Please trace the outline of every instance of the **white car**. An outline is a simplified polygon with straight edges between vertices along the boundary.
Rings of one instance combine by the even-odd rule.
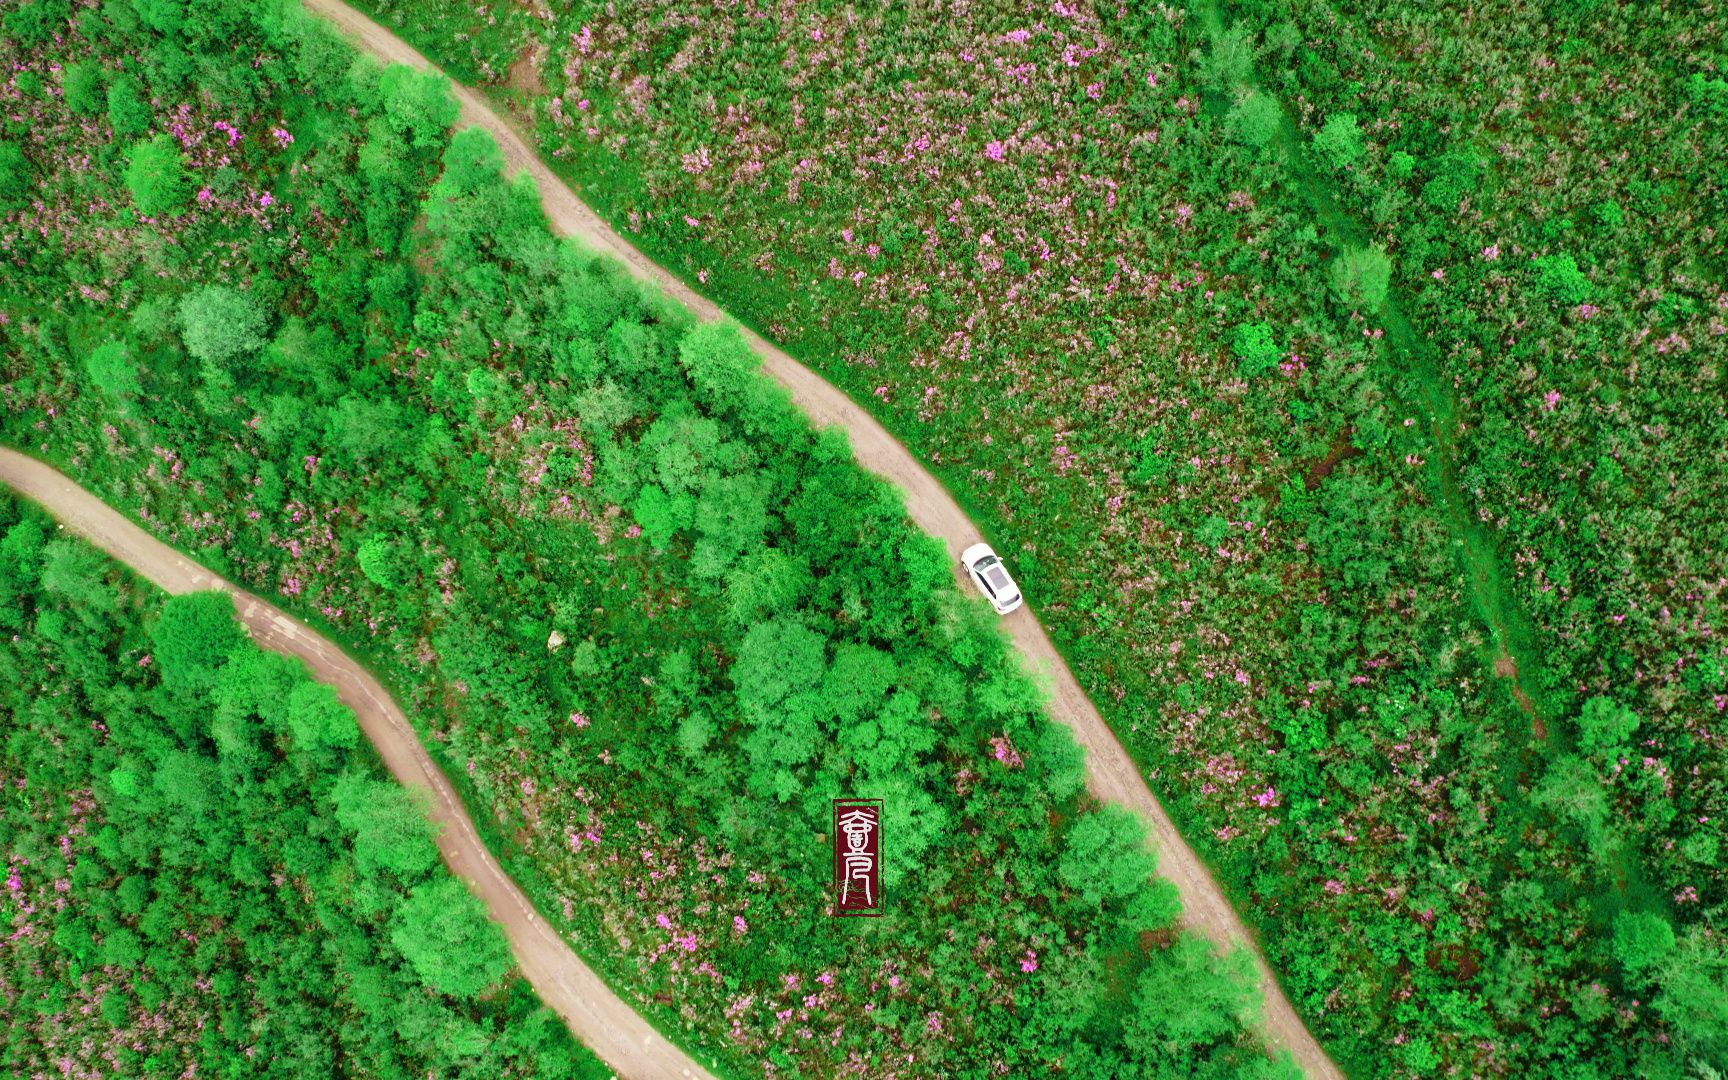
[[[1019,608],[1023,601],[1023,596],[1000,558],[987,543],[977,543],[966,549],[961,556],[961,564],[999,614],[1005,615]]]

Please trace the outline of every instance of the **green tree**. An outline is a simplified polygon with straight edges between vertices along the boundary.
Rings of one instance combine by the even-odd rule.
[[[354,837],[355,862],[365,871],[389,870],[410,881],[425,875],[439,860],[435,840],[439,828],[429,817],[429,797],[420,790],[344,774],[329,794],[339,821]]]
[[[67,0],[35,0],[15,7],[4,15],[3,24],[8,36],[26,48],[34,48],[45,44],[64,29],[72,9]],[[25,77],[19,76],[18,83],[21,89],[26,85]],[[25,71],[23,75],[33,75],[34,72]]]
[[[808,563],[798,555],[779,548],[766,547],[748,553],[727,573],[725,589],[729,615],[739,625],[749,625],[769,616],[791,614],[809,594],[814,581]]]
[[[353,463],[363,464],[377,457],[387,448],[403,439],[407,419],[402,409],[394,402],[387,399],[380,400],[358,394],[348,394],[343,396],[329,412],[325,437]]]
[[[1085,782],[1085,751],[1074,738],[1071,730],[1063,724],[1045,723],[1041,728],[1036,745],[1035,760],[1044,773],[1046,788],[1054,799],[1065,800],[1079,793]]]
[[[244,642],[245,638],[235,618],[233,602],[226,592],[208,591],[173,596],[163,604],[160,615],[149,630],[155,660],[167,685],[195,691],[213,687],[217,671],[231,653]]]
[[[1251,30],[1244,24],[1239,24],[1214,37],[1212,47],[1202,60],[1200,68],[1201,77],[1208,87],[1217,92],[1227,92],[1252,78],[1255,55],[1255,47]]]
[[[1594,768],[1576,755],[1560,755],[1550,763],[1531,795],[1532,803],[1583,829],[1591,846],[1596,847],[1605,840],[1609,808],[1607,795]]]
[[[735,412],[743,408],[760,379],[760,359],[751,351],[735,325],[718,323],[701,323],[685,333],[678,346],[679,359],[701,399],[715,410]]]
[[[815,690],[821,683],[826,670],[825,643],[823,637],[794,619],[780,618],[756,624],[745,635],[730,674],[743,708],[760,722],[775,718],[776,708],[794,696]]]
[[[1224,123],[1226,135],[1233,140],[1256,149],[1267,147],[1276,136],[1283,120],[1283,113],[1275,98],[1261,91],[1249,91],[1240,95],[1226,116]]]
[[[256,352],[266,344],[264,314],[250,296],[224,285],[210,285],[182,297],[178,306],[179,325],[187,350],[194,358],[221,366],[236,358]]]
[[[102,942],[102,963],[128,969],[135,969],[144,958],[144,951],[137,933],[123,926],[118,926],[107,931]]]
[[[402,64],[391,64],[379,79],[379,91],[387,120],[398,131],[409,137],[415,147],[428,148],[440,145],[448,128],[454,123],[460,111],[458,103],[450,92],[448,79],[437,73],[421,72]]]
[[[1728,1065],[1728,949],[1719,930],[1713,933],[1700,924],[1690,929],[1669,954],[1662,967],[1661,990],[1653,1003],[1656,1010],[1671,1026],[1681,1049],[1720,1068]]]
[[[146,26],[163,34],[174,34],[182,27],[184,0],[131,0],[133,9]]]
[[[213,761],[196,753],[177,749],[169,752],[155,771],[152,781],[153,788],[176,806],[189,812],[197,818],[215,814],[222,804],[221,785]]]
[[[1338,113],[1329,117],[1326,123],[1312,138],[1311,147],[1315,156],[1325,167],[1334,171],[1341,171],[1355,165],[1364,153],[1363,138],[1355,116],[1348,113]]]
[[[390,938],[426,984],[439,991],[461,999],[473,999],[497,982],[511,966],[510,954],[501,929],[487,918],[483,904],[452,877],[443,876],[415,887],[398,911]]]
[[[1145,884],[1156,869],[1156,857],[1147,848],[1144,828],[1130,810],[1110,803],[1097,811],[1080,817],[1070,830],[1057,866],[1058,878],[1091,905],[1121,900],[1131,896]]]
[[[1660,915],[1649,912],[1621,911],[1613,921],[1612,945],[1614,956],[1631,979],[1641,983],[1676,949],[1676,936],[1671,924]]]
[[[329,685],[304,678],[291,690],[286,705],[286,723],[297,744],[304,749],[313,750],[329,747],[352,750],[358,743],[360,731],[353,710],[341,702],[335,689]]]
[[[1339,299],[1349,308],[1369,314],[1377,312],[1383,305],[1388,293],[1391,275],[1391,260],[1378,245],[1365,248],[1354,248],[1341,251],[1332,262],[1329,270],[1331,283]]]
[[[171,135],[160,134],[149,140],[135,144],[129,152],[123,180],[139,210],[147,216],[158,217],[172,214],[184,205],[190,194],[190,181],[183,166],[179,144]]]
[[[1239,949],[1221,960],[1206,940],[1190,932],[1182,934],[1174,945],[1156,957],[1137,982],[1131,1010],[1123,1022],[1127,1045],[1147,1060],[1186,1064],[1199,1049],[1233,1040],[1240,1029],[1253,1023],[1259,1007],[1251,956]]]

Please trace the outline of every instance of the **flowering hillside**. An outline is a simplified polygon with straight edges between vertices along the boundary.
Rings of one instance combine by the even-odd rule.
[[[379,17],[519,106],[549,157],[632,239],[864,402],[941,474],[1006,554],[1094,698],[1266,934],[1268,951],[1303,1013],[1353,1071],[1379,1075],[1563,1073],[1582,1060],[1610,1075],[1728,1066],[1721,913],[1728,894],[1728,759],[1719,746],[1728,686],[1722,624],[1725,403],[1723,255],[1724,24],[1710,5],[1356,3],[775,5],[557,3],[483,12],[429,0],[376,0]]]

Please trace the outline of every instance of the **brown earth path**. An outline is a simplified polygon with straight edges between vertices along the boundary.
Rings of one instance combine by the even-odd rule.
[[[1289,1050],[1309,1077],[1339,1077],[1343,1074],[1309,1032],[1275,980],[1261,950],[1208,869],[1185,842],[1145,782],[1140,771],[1077,682],[1034,615],[1024,607],[1003,622],[1031,669],[1052,688],[1051,714],[1069,727],[1086,751],[1088,787],[1099,799],[1124,805],[1140,813],[1149,823],[1161,874],[1179,888],[1186,924],[1221,946],[1248,948],[1259,970],[1265,999],[1262,1032],[1272,1046]],[[858,462],[902,489],[913,521],[945,542],[952,557],[983,537],[941,483],[865,409],[760,335],[739,327],[769,375],[787,387],[795,401],[818,426],[839,425],[848,432]],[[553,229],[619,261],[633,276],[658,288],[706,321],[722,320],[726,313],[634,248],[586,205],[542,161],[513,123],[475,90],[456,82],[451,86],[461,106],[459,125],[485,128],[501,146],[508,174],[524,171],[534,178]],[[421,70],[438,70],[406,42],[340,0],[302,0],[307,9],[330,20],[368,52],[387,62],[399,62]]]
[[[544,1002],[564,1019],[573,1033],[622,1077],[644,1080],[672,1077],[711,1077],[709,1072],[669,1041],[614,993],[567,945],[557,930],[538,916],[532,904],[487,849],[453,787],[428,754],[409,721],[375,677],[332,642],[269,603],[233,585],[169,547],[52,467],[8,448],[0,447],[0,480],[44,508],[61,524],[172,595],[210,589],[229,593],[254,640],[267,649],[304,659],[317,679],[335,687],[398,782],[430,793],[431,815],[441,826],[437,842],[447,866],[481,899],[504,930],[521,973]]]

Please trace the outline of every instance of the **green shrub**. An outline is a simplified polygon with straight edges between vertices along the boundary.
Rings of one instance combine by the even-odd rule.
[[[26,201],[33,185],[31,167],[21,147],[11,141],[0,139],[0,208],[9,208]]]
[[[140,135],[149,130],[153,117],[150,103],[141,83],[134,77],[122,75],[110,84],[107,95],[107,114],[116,134],[123,137]]]
[[[1563,253],[1535,258],[1532,262],[1536,272],[1536,285],[1540,294],[1557,303],[1568,306],[1572,306],[1584,303],[1590,298],[1591,290],[1590,282],[1571,255]]]
[[[62,90],[67,106],[78,115],[92,117],[99,115],[105,109],[106,99],[103,91],[104,71],[100,64],[94,61],[82,61],[69,65],[64,71],[62,77]]]
[[[1277,369],[1282,358],[1281,352],[1274,339],[1272,326],[1264,323],[1256,322],[1238,325],[1233,344],[1233,350],[1238,360],[1239,369],[1244,377],[1251,379]]]
[[[128,163],[123,175],[124,182],[139,210],[149,217],[170,216],[184,206],[190,195],[190,179],[184,168],[179,145],[171,135],[160,134],[148,141],[133,145],[128,155]]]
[[[1706,116],[1720,122],[1728,119],[1728,78],[1707,76],[1701,73],[1694,73],[1686,83],[1687,98],[1693,107]]]
[[[1595,204],[1591,209],[1592,216],[1599,224],[1609,229],[1617,229],[1623,225],[1625,220],[1625,213],[1619,203],[1612,200],[1607,200]]]
[[[1483,172],[1481,164],[1473,154],[1462,152],[1453,152],[1441,156],[1429,166],[1430,178],[1422,189],[1422,199],[1434,208],[1447,213],[1456,213],[1464,199],[1477,192]]]

